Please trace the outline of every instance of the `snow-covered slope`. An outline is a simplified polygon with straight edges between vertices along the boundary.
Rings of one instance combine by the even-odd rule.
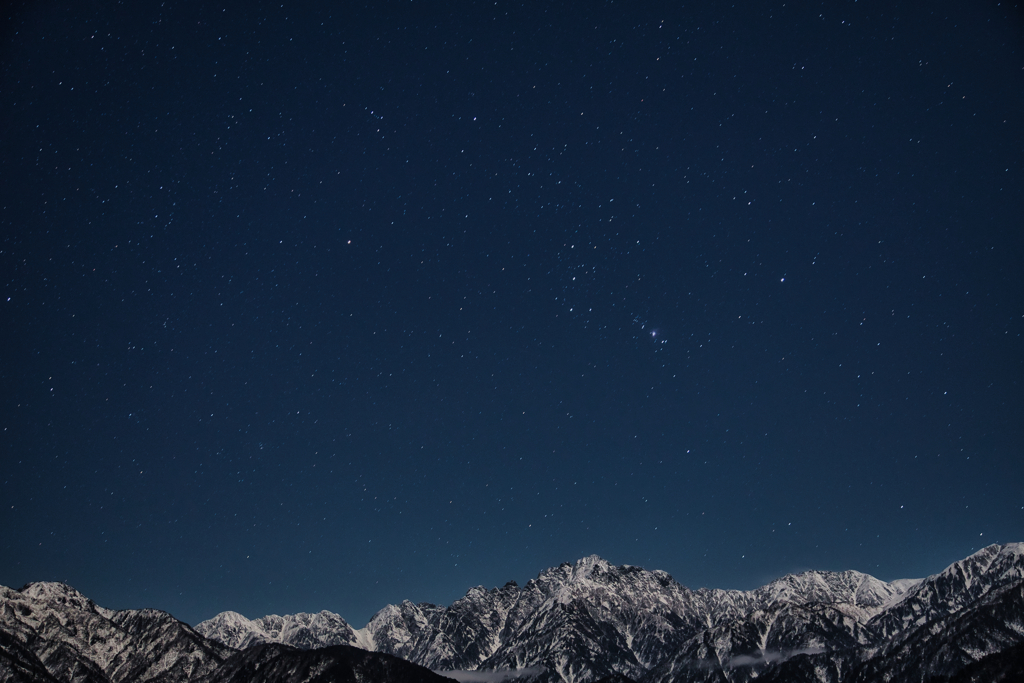
[[[1003,546],[990,546],[926,579],[897,581],[889,584],[852,572],[837,574],[811,572],[781,579],[752,593],[776,597],[756,602],[758,608],[746,615],[738,614],[686,642],[681,649],[641,678],[644,683],[692,683],[715,680],[736,683],[757,678],[760,683],[824,683],[890,681],[923,681],[930,677],[949,677],[975,663],[1024,642],[1024,593],[1022,543]],[[779,583],[796,588],[779,591]],[[823,580],[830,589],[816,590]]]
[[[885,605],[915,583],[890,584],[858,572],[811,572],[787,576],[751,592],[704,589],[693,591],[678,584],[667,573],[628,566],[615,567],[596,555],[546,570],[521,588],[513,583],[490,591],[477,587],[449,607],[406,604],[384,608],[367,626],[379,650],[402,656],[434,669],[519,669],[543,666],[551,680],[584,683],[617,673],[636,679],[676,656],[702,663],[772,659],[777,652],[812,652],[828,647],[858,647],[872,642],[864,627]]]
[[[283,616],[271,615],[251,620],[238,613],[229,611],[218,614],[212,619],[202,622],[195,627],[197,632],[233,648],[242,649],[265,643],[284,643],[302,649],[313,649],[336,645],[352,645],[356,643],[356,633],[346,621],[338,615],[325,610],[315,614],[301,613]]]
[[[881,637],[890,637],[912,626],[920,626],[931,620],[960,610],[976,602],[990,591],[1019,582],[1024,578],[1024,543],[1013,543],[1005,545],[991,545],[962,560],[955,562],[943,571],[919,582],[910,589],[901,600],[897,600],[871,622],[871,629]]]
[[[249,643],[274,641],[307,648],[306,642],[338,641],[398,656],[435,670],[530,670],[534,681],[585,683],[616,675],[652,683],[713,680],[743,681],[812,662],[809,681],[844,680],[868,660],[898,649],[897,641],[925,622],[975,604],[991,591],[1021,581],[1021,544],[989,547],[928,579],[886,582],[856,571],[835,572],[811,571],[783,577],[753,591],[689,590],[664,573],[627,565],[616,567],[595,555],[548,569],[522,587],[513,581],[500,588],[474,587],[450,606],[406,602],[381,609],[364,629],[355,631],[342,621],[335,631],[327,620],[302,640],[290,637],[288,629],[267,626],[266,620],[288,620],[277,616],[251,621],[239,615],[220,615],[196,628],[215,640],[242,647]],[[992,644],[978,649],[975,661],[998,645]],[[1013,637],[992,640],[1006,645]]]
[[[521,587],[513,581],[499,588],[475,587],[449,606],[407,602],[382,608],[363,629],[356,630],[332,612],[250,618],[228,611],[192,628],[157,610],[108,611],[64,584],[36,583],[17,591],[0,587],[0,681],[62,683],[300,681],[329,675],[375,683],[397,675],[435,681],[427,669],[486,680],[505,680],[513,670],[519,683],[594,683],[598,681],[653,683],[826,683],[921,682],[1010,671],[1019,660],[1024,636],[1024,544],[992,545],[926,579],[885,582],[858,572],[808,572],[786,576],[753,591],[689,590],[664,573],[627,565],[614,566],[595,555],[547,569]]]
[[[435,670],[502,670],[539,669],[547,672],[538,678],[577,683],[619,673],[636,680],[676,656],[706,662],[746,661],[784,651],[811,652],[828,646],[857,647],[871,642],[864,625],[915,582],[890,584],[858,572],[811,572],[787,576],[754,591],[689,590],[666,573],[627,565],[616,567],[595,555],[545,570],[521,588],[514,582],[488,590],[478,586],[448,607],[407,602],[382,608],[364,629],[354,632],[345,624],[342,641],[398,656]],[[248,643],[272,641],[306,647],[280,629],[269,639],[262,621],[225,613],[196,627],[203,634],[230,645],[244,647]],[[320,641],[331,637],[320,632]]]
[[[327,612],[250,620],[235,614],[225,614],[207,624],[253,645],[241,651],[210,639],[164,612],[149,609],[115,611],[101,608],[73,588],[59,583],[32,583],[18,591],[0,586],[0,683],[311,683],[315,681],[358,681],[362,683],[384,683],[391,681],[438,683],[447,680],[414,663],[332,642],[346,637],[353,638],[352,629],[338,616]],[[301,644],[304,649],[269,642],[276,638],[288,638]]]
[[[143,681],[174,683],[195,680],[215,670],[233,651],[221,644],[204,638],[187,625],[158,610],[135,610],[111,611],[100,607],[71,587],[58,583],[31,583],[19,591],[0,586],[0,629],[10,644],[9,651],[19,653],[18,661],[25,667],[43,667],[55,680],[88,683],[113,683]]]

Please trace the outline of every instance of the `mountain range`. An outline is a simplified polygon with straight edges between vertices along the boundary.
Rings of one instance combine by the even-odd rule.
[[[63,583],[32,583],[19,590],[0,587],[0,681],[63,683],[182,682],[225,683],[361,681],[516,681],[522,683],[748,683],[871,683],[878,681],[938,683],[1024,680],[1024,544],[991,545],[925,579],[886,582],[859,572],[810,571],[781,578],[753,591],[686,588],[666,573],[628,565],[614,566],[595,555],[547,569],[521,587],[512,581],[499,588],[475,587],[449,606],[409,602],[383,607],[364,628],[356,629],[332,612],[249,618],[228,611],[192,627],[157,609],[108,611]]]

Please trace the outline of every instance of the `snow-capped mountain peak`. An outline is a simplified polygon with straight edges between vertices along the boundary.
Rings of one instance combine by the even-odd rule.
[[[5,680],[3,666],[17,666],[21,669],[37,672],[22,680],[46,680],[40,671],[59,681],[128,683],[158,678],[165,683],[180,683],[203,676],[217,668],[231,651],[219,643],[207,640],[192,629],[164,612],[152,609],[116,611],[102,608],[71,587],[60,583],[41,582],[28,585],[18,591],[0,586],[0,632],[4,637],[4,651],[6,659],[0,658],[0,679]]]
[[[911,626],[921,626],[939,614],[946,614],[958,611],[982,598],[989,592],[1024,580],[1024,543],[1011,543],[1004,545],[989,545],[964,559],[953,563],[937,574],[911,584],[901,599],[892,601],[872,622],[871,626],[883,637],[888,637]]]
[[[102,613],[106,616],[113,612],[99,607],[91,600],[72,587],[58,582],[34,582],[28,584],[18,592],[23,596],[40,604],[53,605],[63,605],[73,609]]]
[[[304,649],[312,649],[342,644],[349,645],[356,643],[357,639],[354,629],[337,614],[325,610],[318,613],[301,613],[283,616],[268,615],[258,619],[251,620],[235,612],[224,612],[196,626],[198,632],[233,648],[242,649],[265,643],[283,643]]]
[[[787,575],[751,591],[685,588],[664,572],[628,565],[616,566],[595,555],[546,569],[522,586],[512,581],[499,588],[473,587],[448,607],[407,601],[378,610],[366,627],[355,632],[336,615],[318,621],[307,614],[247,620],[239,615],[222,615],[196,628],[224,643],[280,642],[308,648],[307,642],[326,642],[328,630],[346,643],[404,658],[436,671],[528,671],[537,683],[588,683],[607,677],[651,683],[686,683],[711,680],[748,681],[748,674],[780,672],[777,681],[842,681],[867,658],[881,670],[907,671],[902,647],[909,648],[922,623],[978,608],[995,609],[998,600],[1016,600],[1014,590],[1022,591],[1022,544],[989,547],[927,579],[886,582],[859,571],[812,571]],[[1009,627],[997,643],[1024,641],[1024,628]],[[977,649],[975,660],[1003,646],[989,645]],[[732,671],[724,680],[711,674]],[[306,640],[294,638],[307,628]]]

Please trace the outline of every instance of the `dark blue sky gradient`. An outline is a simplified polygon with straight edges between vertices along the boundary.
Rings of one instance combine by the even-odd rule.
[[[331,609],[360,626],[387,601],[452,601],[473,584],[496,585],[587,554],[668,571],[685,585],[752,588],[790,570],[853,568],[887,579],[932,573],[988,542],[1024,540],[1022,178],[1024,154],[1024,15],[1016,2],[907,5],[857,3],[673,4],[369,3],[104,4],[28,2],[5,11],[0,81],[0,269],[2,273],[0,584],[63,579],[108,608],[156,606],[192,623],[229,608],[251,615]]]

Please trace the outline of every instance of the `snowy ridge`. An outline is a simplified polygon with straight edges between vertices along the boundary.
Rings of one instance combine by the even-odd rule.
[[[231,650],[217,642],[206,639],[191,628],[162,611],[149,609],[115,611],[101,608],[73,588],[59,583],[41,582],[28,585],[19,591],[0,586],[0,630],[13,647],[14,655],[6,662],[0,660],[0,679],[5,680],[10,668],[20,664],[30,669],[42,667],[57,680],[109,683],[140,681],[151,679],[171,683],[184,683],[212,672],[231,654]]]
[[[339,615],[325,610],[315,614],[301,613],[285,616],[269,615],[252,621],[235,612],[224,612],[196,626],[196,631],[207,637],[211,637],[229,647],[241,649],[264,643],[282,643],[303,649],[313,649],[335,645],[352,645],[358,641],[354,629]]]
[[[348,642],[404,658],[437,671],[544,670],[540,678],[575,683],[618,674],[637,680],[674,658],[725,667],[732,663],[779,662],[781,653],[812,654],[830,649],[864,647],[874,642],[866,624],[917,583],[912,581],[888,583],[859,572],[809,572],[786,576],[753,591],[691,590],[676,583],[668,573],[627,565],[616,567],[596,555],[547,569],[521,587],[511,582],[500,588],[474,587],[448,607],[407,601],[381,609],[361,632],[347,632]],[[224,628],[221,633],[206,621],[199,630],[222,642],[241,645],[249,640]]]
[[[685,588],[666,573],[628,565],[615,566],[595,555],[547,569],[521,587],[513,581],[499,588],[474,587],[449,606],[407,602],[383,607],[363,629],[355,630],[341,616],[327,611],[253,619],[227,611],[192,628],[157,609],[109,611],[63,583],[32,583],[17,591],[0,586],[0,680],[54,683],[185,683],[277,683],[283,680],[305,680],[312,674],[377,683],[401,672],[401,680],[443,681],[432,672],[459,672],[461,679],[531,683],[594,683],[602,679],[619,683],[797,683],[860,683],[943,680],[970,669],[985,672],[981,680],[1024,669],[1024,544],[991,545],[925,579],[885,582],[859,572],[810,571],[783,577],[751,592]]]
[[[385,607],[347,641],[362,647],[399,656],[437,671],[544,671],[531,680],[571,683],[587,683],[613,674],[652,683],[701,680],[714,670],[750,673],[764,668],[781,669],[791,660],[817,659],[820,680],[835,680],[836,673],[854,669],[888,640],[928,619],[931,612],[942,613],[948,598],[953,612],[973,604],[991,588],[1021,580],[1021,544],[989,547],[927,579],[886,582],[861,572],[811,571],[785,576],[753,591],[685,588],[666,573],[628,565],[615,566],[595,555],[545,570],[521,587],[513,581],[500,588],[474,587],[448,607],[408,601]],[[203,630],[211,637],[230,643],[213,628]],[[856,653],[848,660],[837,661],[834,652]]]
[[[1024,580],[1024,543],[1011,543],[1004,545],[991,545],[962,560],[955,562],[938,574],[917,582],[898,600],[891,603],[886,610],[873,620],[871,627],[881,637],[889,637],[912,626],[920,626],[938,616],[958,611],[982,598],[987,592]]]

